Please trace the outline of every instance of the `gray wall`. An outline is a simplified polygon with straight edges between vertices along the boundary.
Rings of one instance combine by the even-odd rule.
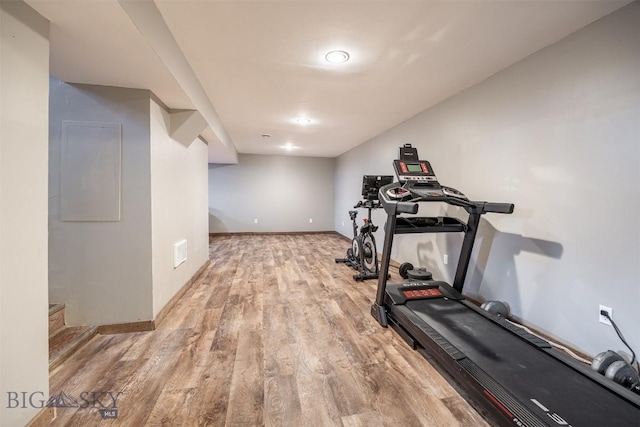
[[[0,374],[0,426],[23,426],[36,415],[48,397],[49,382],[48,363],[47,282],[47,178],[48,134],[49,23],[23,2],[11,2],[1,1],[0,6],[0,85],[2,92],[0,99]],[[33,396],[32,405],[9,401],[10,396],[22,396],[20,392]]]
[[[188,147],[170,137],[170,114],[154,101],[150,100],[151,125],[150,129],[151,159],[152,232],[153,300],[153,313],[154,317],[209,258],[207,206],[207,165],[208,158],[207,145],[199,139],[192,142]],[[183,239],[187,241],[187,260],[175,269],[173,261],[173,245]]]
[[[308,157],[297,157],[241,154],[237,165],[209,165],[209,229],[210,233],[231,232],[283,232],[306,231],[328,231],[334,229],[334,191],[333,187],[335,163],[335,159]]]
[[[401,144],[410,143],[418,147],[421,157],[430,160],[441,182],[460,189],[473,199],[512,202],[517,206],[514,215],[486,214],[467,281],[466,293],[484,298],[508,301],[515,316],[592,355],[605,349],[624,349],[612,328],[597,322],[599,303],[613,308],[613,315],[633,348],[640,349],[640,312],[636,303],[640,300],[640,226],[637,217],[640,201],[640,3],[636,2],[577,32],[339,157],[336,166],[336,230],[349,236],[348,224],[341,226],[355,197],[361,174],[392,172],[391,162]],[[431,269],[436,277],[451,280],[461,237],[452,235],[397,236],[392,255],[397,261],[409,261]],[[443,206],[421,207],[421,214],[444,214]],[[443,263],[444,253],[454,258],[446,267]]]
[[[50,129],[49,244],[49,296],[52,303],[62,302],[66,304],[67,324],[72,325],[95,325],[133,322],[152,319],[152,269],[150,161],[150,91],[88,85],[67,84],[52,78],[50,88]],[[67,120],[86,122],[121,123],[121,194],[120,221],[60,221],[60,187],[62,123]]]

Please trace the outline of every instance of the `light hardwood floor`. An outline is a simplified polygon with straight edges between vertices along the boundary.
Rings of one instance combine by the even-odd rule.
[[[349,243],[335,234],[310,235],[242,235],[213,237],[210,244],[211,262],[203,274],[183,296],[155,331],[112,335],[99,335],[51,374],[51,396],[59,396],[62,391],[83,407],[57,408],[57,417],[51,425],[86,426],[225,426],[485,426],[489,425],[426,360],[407,346],[392,330],[381,328],[368,312],[375,293],[376,281],[354,282],[352,268],[334,262],[334,258],[343,256]],[[114,408],[112,396],[116,396],[117,418],[102,420],[99,407]]]

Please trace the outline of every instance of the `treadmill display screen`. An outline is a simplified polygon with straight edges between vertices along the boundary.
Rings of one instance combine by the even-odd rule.
[[[435,174],[428,161],[424,160],[412,161],[394,160],[394,168],[399,181],[402,185],[406,182],[412,182],[422,184],[429,184],[435,186],[439,186]]]

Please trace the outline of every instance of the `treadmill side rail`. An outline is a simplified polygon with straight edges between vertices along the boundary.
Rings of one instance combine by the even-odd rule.
[[[413,349],[417,349],[421,355],[428,360],[434,358],[452,375],[459,381],[478,403],[484,403],[483,407],[494,415],[497,421],[503,426],[549,427],[544,418],[540,418],[503,387],[494,380],[462,352],[425,322],[414,314],[412,310],[403,306],[395,306],[389,316],[389,324],[409,343],[414,342]],[[403,335],[410,335],[408,339]]]

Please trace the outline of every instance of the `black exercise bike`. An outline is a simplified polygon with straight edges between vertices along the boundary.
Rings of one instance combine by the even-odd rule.
[[[359,272],[352,277],[357,281],[359,281],[378,278],[379,268],[375,238],[373,233],[379,228],[372,223],[372,211],[381,207],[378,197],[378,191],[380,187],[389,184],[393,181],[393,176],[369,175],[363,176],[362,195],[365,200],[357,203],[353,208],[365,208],[369,211],[367,217],[363,219],[364,223],[358,231],[358,225],[356,219],[359,211],[354,210],[350,210],[349,215],[353,225],[353,237],[351,246],[347,251],[347,257],[334,259],[336,263],[345,263]]]

